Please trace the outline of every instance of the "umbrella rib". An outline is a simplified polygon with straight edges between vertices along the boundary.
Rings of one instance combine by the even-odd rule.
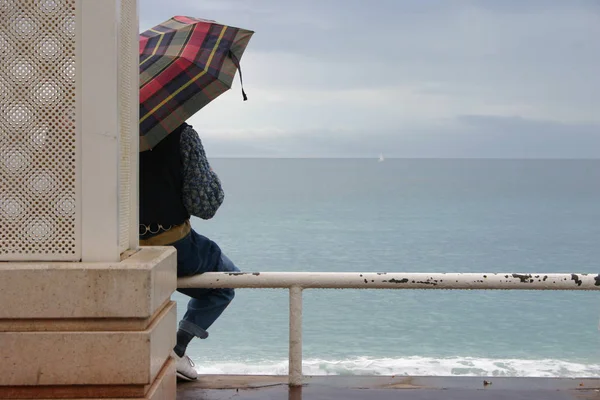
[[[204,75],[207,71],[217,50],[227,28],[227,26],[223,26],[218,39],[210,55],[206,64],[206,68],[201,72],[183,85],[160,103],[140,119],[140,123],[144,121],[155,112],[174,97]]]

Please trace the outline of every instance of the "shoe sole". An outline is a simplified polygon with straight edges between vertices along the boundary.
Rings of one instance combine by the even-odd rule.
[[[197,376],[196,378],[191,378],[179,372],[177,372],[176,375],[179,380],[188,381],[192,382],[197,380]]]

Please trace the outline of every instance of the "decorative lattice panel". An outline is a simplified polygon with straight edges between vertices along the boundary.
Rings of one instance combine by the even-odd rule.
[[[79,217],[77,166],[78,162],[78,144],[76,128],[76,0],[0,0],[0,224],[0,260],[77,260],[80,256],[78,232]]]
[[[138,53],[136,0],[121,0],[120,40],[119,80],[120,126],[120,154],[119,177],[119,245],[121,251],[129,250],[130,245],[129,241],[131,225],[131,201],[133,178],[132,166],[137,167],[137,163],[133,163],[131,158],[132,138],[138,139],[137,109],[139,104],[137,94],[139,90],[138,67]]]

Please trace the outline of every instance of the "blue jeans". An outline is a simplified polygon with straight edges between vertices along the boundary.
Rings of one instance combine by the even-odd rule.
[[[205,272],[239,272],[239,270],[229,258],[223,254],[218,245],[211,240],[197,233],[193,229],[187,236],[172,244],[177,249],[177,271],[178,277],[191,276],[201,274]],[[179,292],[191,297],[188,303],[187,310],[182,320],[179,324],[180,329],[202,339],[209,337],[207,329],[215,322],[233,299],[235,294],[233,289],[223,288],[215,289],[192,288],[188,289],[178,289]]]

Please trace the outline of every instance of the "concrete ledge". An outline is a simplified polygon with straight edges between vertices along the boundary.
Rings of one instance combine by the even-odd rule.
[[[143,400],[176,400],[177,385],[176,376],[176,368],[175,361],[169,357],[169,362],[165,366]]]
[[[152,318],[88,318],[62,319],[50,318],[48,319],[26,319],[22,320],[16,319],[10,319],[0,320],[0,332],[19,332],[72,331],[139,331],[147,329],[152,322]],[[161,308],[169,302],[167,300],[164,304]]]
[[[8,387],[0,387],[0,399],[8,399],[12,400],[21,399],[41,399],[45,400],[66,399],[102,399],[106,400],[115,399],[142,400],[174,400],[176,391],[175,363],[173,359],[169,358],[154,381],[152,385],[79,385],[57,386],[30,386]]]
[[[171,247],[142,247],[139,251],[118,263],[18,262],[4,262],[0,264],[0,330],[5,331],[16,331],[24,327],[23,320],[110,318],[149,319],[168,300],[177,287],[176,274],[176,250]],[[42,325],[37,323],[28,325],[34,328],[22,330],[43,330]]]
[[[2,360],[0,364],[0,386],[46,385],[146,385],[152,383],[168,358],[175,344],[176,312],[175,302],[170,302],[153,317],[151,325],[145,331],[104,331],[92,332],[84,330],[80,331],[50,332],[0,332],[0,345]]]

